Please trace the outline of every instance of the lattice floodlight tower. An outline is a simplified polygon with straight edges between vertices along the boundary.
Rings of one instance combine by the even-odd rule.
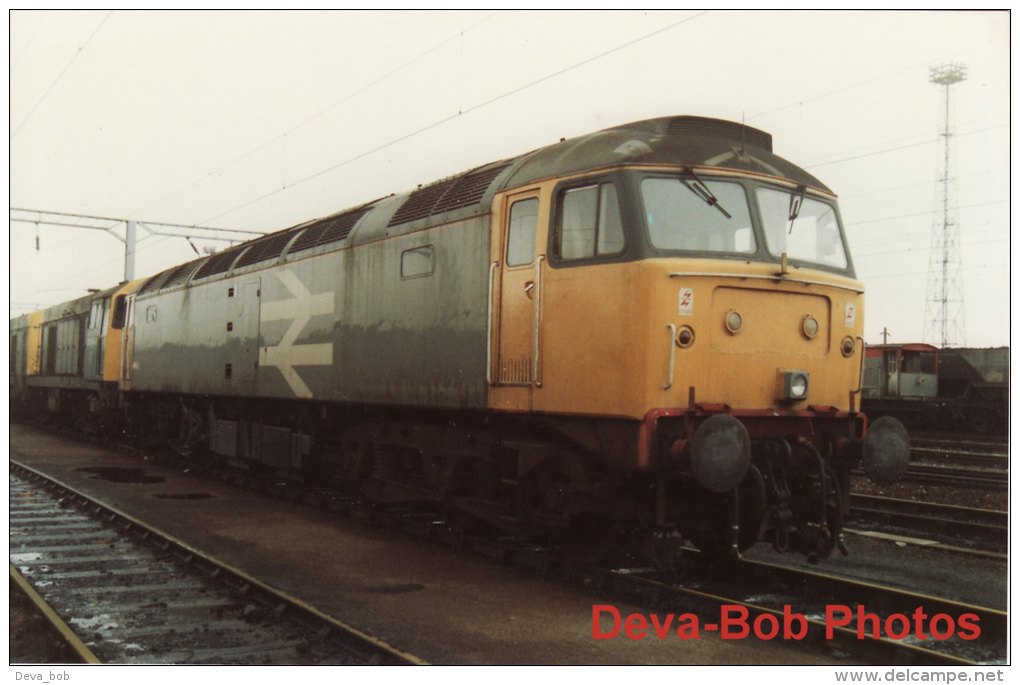
[[[933,215],[930,249],[925,322],[925,339],[944,348],[965,345],[964,305],[961,278],[961,259],[959,247],[959,227],[956,215],[955,179],[950,172],[950,157],[952,132],[950,126],[950,90],[953,85],[966,79],[966,68],[959,63],[948,63],[930,69],[930,82],[942,86],[944,119],[940,140],[941,161],[937,179],[937,188],[942,191],[936,199],[937,207]]]

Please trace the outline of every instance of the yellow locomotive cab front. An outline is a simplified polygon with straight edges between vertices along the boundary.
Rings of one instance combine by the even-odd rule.
[[[863,287],[854,275],[834,196],[825,189],[773,174],[706,166],[636,166],[552,180],[508,193],[505,203],[495,202],[503,226],[490,251],[496,324],[489,337],[496,352],[490,370],[490,406],[495,410],[542,415],[550,426],[596,452],[611,469],[644,471],[656,483],[655,526],[674,526],[703,549],[734,555],[763,536],[781,550],[794,549],[818,559],[842,544],[842,518],[848,506],[850,470],[860,464],[877,481],[897,479],[909,458],[906,436],[894,425],[883,425],[865,442],[866,420],[859,412],[863,358]],[[518,361],[505,358],[513,339]],[[529,240],[513,242],[524,230]]]

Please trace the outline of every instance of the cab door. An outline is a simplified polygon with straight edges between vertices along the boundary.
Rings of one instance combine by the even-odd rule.
[[[539,193],[536,189],[506,196],[499,213],[490,268],[490,351],[488,375],[490,406],[497,409],[524,411],[531,410],[533,390],[541,385],[541,278],[544,255],[539,237],[545,235],[546,223]]]
[[[884,369],[883,379],[884,387],[884,396],[889,397],[899,397],[899,350],[885,350],[883,359]]]
[[[134,339],[135,329],[134,325],[135,305],[135,294],[125,296],[123,315],[123,321],[118,321],[122,326],[120,343],[121,347],[120,358],[121,362],[120,375],[120,391],[130,391],[133,367]]]

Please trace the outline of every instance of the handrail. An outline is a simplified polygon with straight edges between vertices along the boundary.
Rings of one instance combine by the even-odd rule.
[[[494,276],[499,263],[493,261],[490,265],[488,282],[487,317],[486,358],[486,378],[487,384],[491,385],[494,383],[492,371],[492,343],[493,321],[493,308]]]
[[[820,280],[796,278],[779,275],[750,274],[733,272],[674,272],[669,274],[669,278],[709,277],[742,280],[764,280],[779,284],[786,283],[804,285],[829,287],[844,290],[858,294],[864,293],[864,289],[845,284],[836,283]]]
[[[864,372],[866,352],[866,344],[863,336],[856,336],[856,340],[860,342],[860,361],[858,375],[858,382],[856,390],[850,390],[850,412],[858,411],[859,407],[855,407],[854,397],[861,394],[863,387]]]
[[[676,348],[675,341],[677,333],[677,327],[673,324],[667,324],[667,328],[670,332],[669,347],[670,351],[669,356],[668,373],[666,382],[663,386],[663,390],[667,390],[671,388],[673,384],[673,380],[675,369],[675,360]]]
[[[536,260],[536,270],[534,288],[534,310],[533,333],[533,380],[536,387],[542,387],[540,358],[541,348],[540,340],[541,324],[542,291],[541,286],[541,269],[542,263],[545,259],[545,255],[539,255]]]

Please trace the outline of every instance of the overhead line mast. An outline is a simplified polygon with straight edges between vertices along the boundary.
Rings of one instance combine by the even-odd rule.
[[[214,241],[235,242],[264,235],[264,231],[245,230],[174,224],[62,212],[10,207],[10,222],[67,227],[105,231],[125,244],[124,281],[129,281],[135,278],[135,258],[138,229],[141,228],[151,235],[188,238],[193,237]],[[123,226],[123,236],[113,229]],[[96,221],[108,224],[99,226]],[[38,236],[35,248],[39,249]]]

